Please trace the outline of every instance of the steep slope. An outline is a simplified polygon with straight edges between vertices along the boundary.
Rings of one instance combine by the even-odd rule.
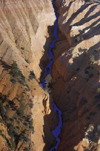
[[[97,3],[88,2],[75,0],[76,1],[60,0],[56,0],[56,8],[58,12],[59,17],[58,21],[59,33],[58,31],[59,41],[55,45],[53,51],[55,59],[52,69],[52,73],[53,77],[52,82],[52,92],[54,96],[53,99],[57,106],[61,109],[62,113],[63,125],[63,130],[60,135],[61,141],[58,147],[58,151],[69,151],[76,150],[81,151],[85,150],[85,147],[88,147],[89,150],[94,150],[96,147],[98,141],[99,144],[99,138],[100,128],[99,130],[100,122],[99,118],[100,112],[100,58],[100,10],[100,5]]]
[[[52,5],[51,1],[47,0],[0,0],[0,150],[8,151],[9,149],[23,151],[23,150],[42,151],[46,142],[48,145],[45,151],[49,151],[50,146],[53,142],[54,139],[52,135],[50,130],[55,127],[55,121],[51,127],[51,121],[55,119],[55,115],[49,116],[48,115],[51,111],[49,104],[50,98],[49,94],[40,87],[38,81],[40,79],[41,71],[44,70],[45,63],[48,58],[47,50],[51,41],[50,33],[51,35],[55,19],[54,11]],[[48,119],[44,117],[48,116]],[[48,136],[46,140],[45,136]]]
[[[4,51],[2,52],[1,50],[0,55],[0,57],[4,59],[7,58],[7,57],[9,53],[9,56],[7,60],[10,65],[12,58],[15,59],[18,53],[22,58],[28,62],[29,62],[31,68],[34,69],[34,72],[37,78],[40,78],[41,68],[39,67],[40,61],[44,53],[44,48],[47,47],[48,49],[48,44],[46,47],[46,40],[48,39],[49,35],[48,30],[48,26],[53,26],[54,24],[55,17],[51,2],[46,0],[42,1],[37,0],[39,1],[33,0],[35,1],[19,0],[6,0],[2,1],[2,0],[0,2],[0,49]],[[49,43],[50,41],[49,39],[47,42]],[[22,59],[19,58],[19,60],[22,60]],[[16,55],[15,57],[15,53],[16,51]],[[20,61],[19,62],[20,65]]]

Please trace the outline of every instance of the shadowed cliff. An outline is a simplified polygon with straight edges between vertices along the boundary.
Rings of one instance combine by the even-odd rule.
[[[50,146],[53,142],[54,139],[52,135],[50,127],[48,123],[53,122],[51,117],[57,116],[53,114],[49,116],[50,120],[44,120],[44,116],[48,116],[51,112],[49,101],[50,101],[49,94],[41,88],[38,82],[40,80],[40,76],[45,67],[42,62],[47,61],[47,57],[46,57],[48,49],[50,43],[52,38],[50,33],[52,33],[53,27],[55,21],[55,17],[54,12],[51,1],[47,0],[0,0],[0,150],[6,151],[10,150],[29,151],[27,150],[38,151],[42,151],[45,145],[45,143],[49,144],[46,149],[49,150]],[[52,29],[48,30],[49,26]],[[45,141],[43,138],[46,136]],[[46,139],[48,135],[48,139]]]
[[[79,151],[88,150],[95,150],[98,148],[99,138],[99,127],[100,123],[99,118],[100,111],[99,106],[99,99],[100,77],[100,65],[99,67],[100,61],[100,32],[100,5],[95,2],[77,1],[79,0],[71,1],[56,0],[56,7],[59,17],[58,22],[58,26],[59,30],[58,33],[59,37],[59,41],[55,45],[53,51],[55,59],[52,69],[52,77],[53,75],[52,84],[52,92],[54,96],[53,98],[56,105],[60,108],[62,112],[63,126],[63,130],[60,135],[61,141],[58,147],[58,151],[71,151],[75,150]]]

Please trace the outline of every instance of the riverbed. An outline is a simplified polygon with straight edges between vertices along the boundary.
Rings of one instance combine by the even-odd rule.
[[[49,57],[52,59],[48,62],[50,63],[46,66],[44,73],[44,74],[41,80],[42,80],[41,86],[43,87],[47,87],[47,82],[45,80],[46,75],[49,74],[50,74],[52,78],[51,71],[51,67],[54,61],[54,57],[51,51],[54,46],[56,41],[58,41],[57,32],[58,23],[57,25],[58,21],[58,15],[56,13],[55,6],[54,8],[55,2],[54,0],[53,4],[54,12],[55,12],[56,20],[55,22],[53,35],[55,38],[50,45],[49,50]],[[52,132],[52,134],[56,139],[57,143],[56,146],[55,146],[51,149],[49,150],[52,151],[56,151],[58,147],[58,145],[60,141],[59,135],[61,132],[62,125],[62,121],[61,114],[62,114],[60,110],[59,110],[54,102],[54,100],[52,104],[54,107],[54,112],[57,112],[58,113],[59,121],[58,125],[56,127]],[[49,69],[49,73],[48,70],[47,69]]]

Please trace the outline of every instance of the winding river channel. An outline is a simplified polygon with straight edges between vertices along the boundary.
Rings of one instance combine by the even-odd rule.
[[[54,46],[55,43],[58,39],[57,35],[57,31],[58,23],[57,25],[58,21],[58,17],[56,13],[55,6],[54,8],[55,0],[53,3],[54,12],[55,12],[56,19],[54,27],[54,31],[53,36],[55,37],[55,41],[54,39],[50,45],[49,50],[49,55],[51,58],[51,60],[50,60],[48,65],[47,65],[45,69],[44,74],[41,80],[42,80],[42,84],[41,85],[42,87],[46,87],[46,83],[47,84],[45,80],[45,77],[47,74],[50,74],[52,77],[51,72],[51,67],[54,60],[54,57],[51,51],[51,50]],[[57,107],[53,101],[52,105],[54,106],[54,112],[57,112],[59,117],[59,122],[55,129],[52,131],[53,136],[55,137],[57,142],[56,146],[49,150],[52,151],[56,151],[58,147],[58,145],[60,141],[59,137],[58,137],[61,132],[62,124],[61,112]],[[47,68],[48,69],[49,67],[49,73],[48,72]]]

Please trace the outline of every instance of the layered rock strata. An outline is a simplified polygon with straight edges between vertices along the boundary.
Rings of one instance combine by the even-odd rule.
[[[54,101],[61,110],[62,111],[63,129],[60,136],[61,140],[58,147],[58,151],[69,151],[76,150],[80,151],[84,150],[88,147],[88,150],[92,150],[96,149],[97,144],[99,137],[100,130],[99,129],[100,122],[99,118],[100,110],[100,105],[99,101],[100,97],[100,75],[100,44],[100,32],[99,34],[100,28],[100,5],[95,2],[88,2],[75,0],[75,1],[60,0],[56,0],[56,5],[57,12],[59,16],[58,23],[59,33],[58,31],[59,41],[55,45],[53,51],[55,59],[52,69],[52,92],[54,96]]]
[[[47,0],[0,0],[0,108],[1,112],[0,121],[0,150],[8,151],[9,149],[23,151],[23,150],[42,151],[46,142],[49,146],[46,146],[46,151],[49,151],[50,146],[53,142],[54,139],[50,130],[52,130],[56,125],[51,126],[52,124],[51,120],[56,117],[52,117],[44,118],[50,114],[51,114],[51,110],[49,104],[50,99],[49,94],[40,87],[38,81],[40,79],[41,71],[44,70],[44,64],[48,58],[47,50],[51,41],[50,35],[52,31],[55,19],[54,11],[52,5],[51,1]],[[45,139],[45,136],[48,136],[48,139]]]

